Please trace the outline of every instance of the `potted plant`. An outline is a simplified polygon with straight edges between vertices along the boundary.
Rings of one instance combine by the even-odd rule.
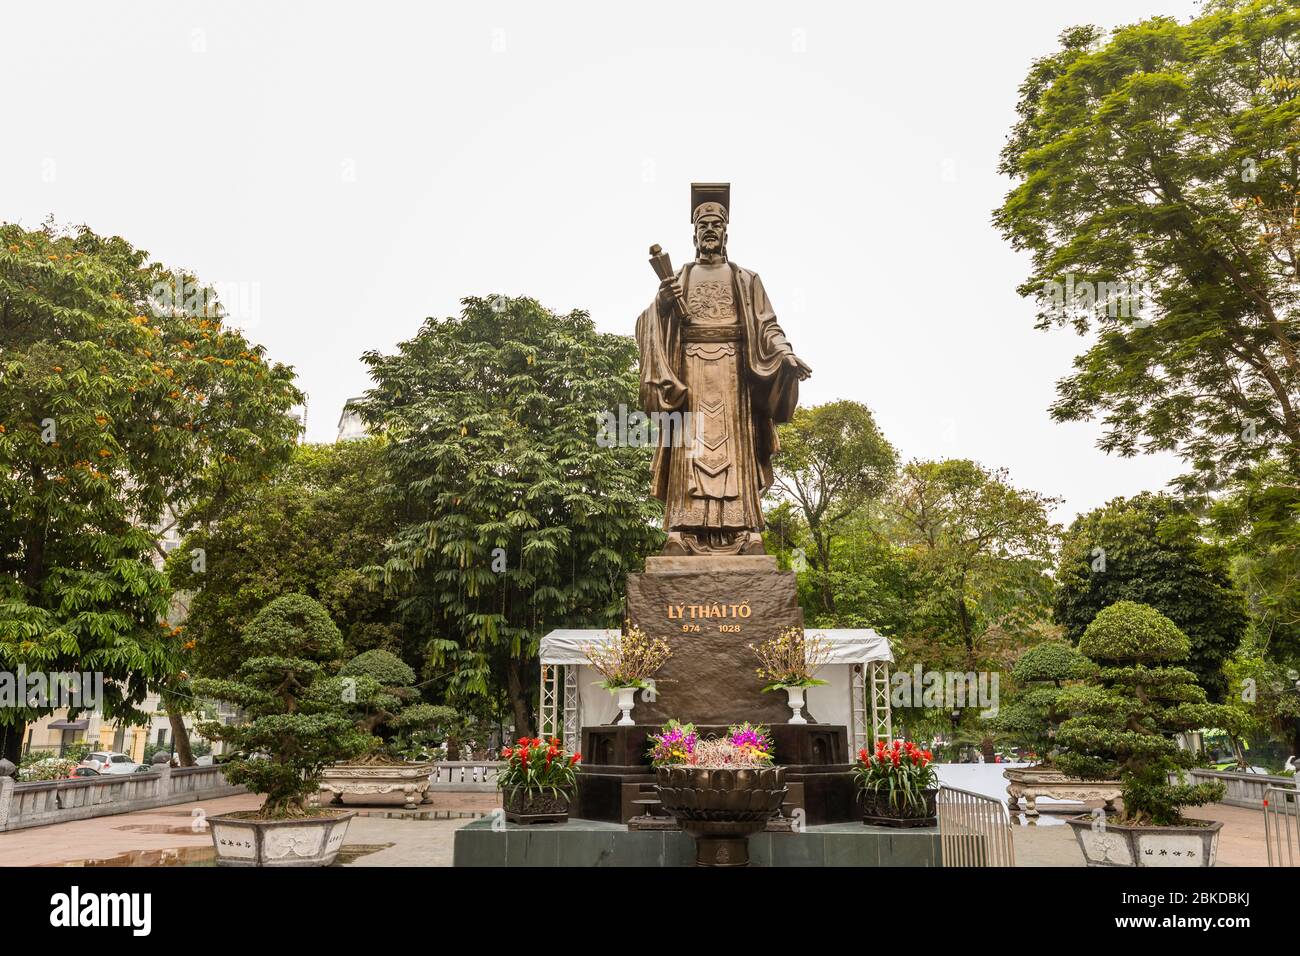
[[[1172,665],[1189,657],[1189,639],[1172,621],[1150,606],[1122,600],[1100,611],[1080,639],[1079,650],[1101,666],[1093,683],[1067,688],[1059,702],[1072,716],[1061,725],[1057,738],[1068,748],[1056,760],[1065,771],[1089,779],[1120,779],[1124,814],[1116,819],[1069,818],[1089,866],[1213,866],[1221,823],[1184,819],[1179,809],[1221,800],[1224,790],[1222,783],[1170,784],[1170,776],[1200,763],[1195,753],[1180,748],[1174,735],[1203,727],[1232,725],[1231,708],[1209,704],[1192,671]]]
[[[765,829],[769,820],[779,812],[787,793],[783,767],[773,765],[773,746],[766,728],[745,723],[731,726],[724,738],[700,739],[691,724],[680,724],[674,720],[665,725],[659,735],[652,735],[649,755],[656,772],[656,791],[663,807],[696,842],[698,866],[748,866],[748,836]]]
[[[195,693],[239,705],[248,721],[233,726],[209,721],[198,728],[205,738],[226,741],[238,754],[223,765],[227,781],[266,796],[261,809],[209,817],[218,866],[323,866],[335,860],[354,812],[308,807],[308,799],[317,792],[323,768],[365,751],[367,742],[336,695],[319,693],[325,668],[343,655],[343,636],[322,606],[304,594],[282,596],[266,605],[242,632],[243,662],[234,678],[226,680],[199,679],[194,682]]]
[[[895,739],[889,747],[878,739],[873,753],[864,748],[859,751],[853,774],[863,805],[863,824],[895,827],[928,827],[937,825],[936,798],[939,784],[931,752],[920,748],[911,742]]]
[[[410,735],[447,718],[448,708],[420,702],[412,668],[387,650],[377,649],[362,653],[344,664],[338,675],[322,688],[322,693],[335,694],[353,710],[357,729],[367,739],[368,749],[356,760],[327,767],[320,780],[321,793],[330,793],[335,804],[402,805],[411,810],[426,799],[435,762],[429,759],[409,759]]]
[[[568,753],[558,739],[520,737],[514,747],[503,748],[501,758],[505,765],[498,771],[497,784],[503,795],[503,806],[507,820],[519,824],[563,822],[567,819],[581,753]]]
[[[662,638],[650,638],[636,625],[628,623],[615,640],[602,644],[585,644],[583,651],[590,663],[605,678],[598,684],[616,696],[621,715],[617,723],[624,726],[635,725],[631,715],[637,690],[648,686],[649,679],[659,670],[671,655],[670,646]]]
[[[1057,736],[1060,725],[1070,716],[1061,707],[1059,699],[1068,686],[1091,677],[1098,670],[1095,664],[1071,645],[1063,641],[1051,640],[1034,645],[1021,654],[1012,668],[1012,675],[1023,689],[1003,707],[991,723],[1000,736],[1029,746],[1038,757],[1033,766],[1003,770],[1003,776],[1007,779],[1008,807],[1015,812],[1023,798],[1027,817],[1038,816],[1037,799],[1042,796],[1101,803],[1110,811],[1122,788],[1118,780],[1089,781],[1066,773],[1055,763],[1061,749]]]
[[[824,680],[817,679],[814,674],[829,660],[830,644],[818,636],[808,640],[802,627],[791,626],[784,629],[774,638],[761,644],[749,646],[759,659],[758,676],[767,682],[762,691],[786,690],[793,714],[788,723],[797,724],[808,723],[802,712],[805,703],[806,688],[827,684]]]

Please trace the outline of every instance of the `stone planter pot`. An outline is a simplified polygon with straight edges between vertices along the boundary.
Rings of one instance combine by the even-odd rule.
[[[881,826],[900,828],[927,827],[937,826],[937,810],[936,803],[938,788],[929,788],[922,791],[926,811],[919,815],[906,815],[898,808],[891,806],[887,795],[879,795],[863,790],[858,792],[863,805],[863,825]]]
[[[805,688],[801,686],[791,686],[785,688],[788,696],[788,703],[793,713],[788,723],[795,724],[806,724],[808,720],[802,715],[802,710],[805,705]]]
[[[748,836],[765,829],[768,820],[779,812],[787,793],[784,767],[753,769],[702,768],[685,766],[656,768],[656,790],[663,810],[675,818],[681,828],[695,838],[697,851],[696,864],[702,866],[749,866]]]
[[[1068,819],[1089,866],[1139,867],[1211,867],[1215,863],[1219,833],[1223,825],[1219,820],[1202,825],[1150,826],[1125,825],[1084,817],[1073,817]]]
[[[207,819],[216,853],[216,865],[235,867],[297,867],[328,866],[335,861],[355,811],[326,811],[316,816],[282,820],[262,820],[243,813],[213,816]]]
[[[543,823],[563,823],[568,819],[571,796],[569,792],[561,791],[558,797],[549,791],[529,792],[522,790],[514,790],[503,793],[503,807],[506,819],[511,822],[524,825]]]
[[[630,715],[635,703],[635,697],[638,687],[623,687],[612,691],[617,697],[617,705],[621,712],[621,716],[616,725],[623,726],[632,726],[636,723]]]
[[[435,767],[433,761],[395,764],[347,764],[331,766],[324,771],[320,784],[321,799],[327,793],[332,795],[331,802],[335,804],[373,806],[403,806],[408,809],[413,809],[423,802],[427,802],[430,779]]]
[[[1121,796],[1122,784],[1116,780],[1091,781],[1069,776],[1052,767],[1033,766],[1022,768],[1008,768],[1003,771],[1003,777],[1009,781],[1007,788],[1009,812],[1018,812],[1020,800],[1024,799],[1024,811],[1029,818],[1040,815],[1035,801],[1040,797],[1068,800],[1075,800],[1091,805],[1104,806],[1107,812],[1115,812],[1114,802]]]

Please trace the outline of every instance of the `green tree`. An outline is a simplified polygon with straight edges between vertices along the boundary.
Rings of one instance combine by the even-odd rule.
[[[36,231],[7,223],[0,226],[0,669],[103,672],[105,682],[104,716],[137,721],[144,717],[136,707],[150,690],[161,691],[182,746],[186,740],[177,710],[186,655],[180,630],[165,623],[171,590],[149,559],[161,554],[161,530],[171,523],[180,532],[212,518],[242,486],[260,479],[290,450],[298,428],[288,409],[301,400],[288,367],[265,362],[263,349],[223,326],[220,304],[188,274],[169,272],[121,238],[102,238],[84,227],[69,234],[49,225]],[[49,711],[41,708],[0,711],[3,755],[15,760],[28,722]],[[179,287],[187,296],[179,302],[169,293]]]
[[[1070,325],[1095,343],[1075,359],[1075,372],[1061,381],[1052,415],[1061,422],[1104,416],[1103,449],[1129,455],[1142,451],[1175,450],[1192,466],[1184,489],[1215,487],[1234,469],[1276,451],[1300,475],[1300,315],[1297,311],[1297,190],[1300,186],[1300,7],[1271,0],[1210,0],[1199,16],[1184,25],[1163,16],[1121,28],[1106,38],[1094,27],[1077,27],[1061,35],[1062,50],[1035,62],[1020,89],[1019,118],[1002,153],[1001,171],[1018,182],[994,217],[1014,247],[1031,251],[1034,270],[1019,292],[1040,297],[1039,328]],[[1139,316],[1131,312],[1135,287],[1145,302]]]
[[[298,446],[286,467],[240,496],[220,520],[195,530],[170,557],[167,570],[175,586],[188,590],[186,630],[195,645],[192,671],[207,677],[231,677],[242,663],[239,633],[263,605],[282,594],[303,593],[319,601],[342,630],[348,656],[374,649],[392,650],[417,669],[424,663],[420,644],[403,626],[394,600],[363,570],[381,557],[386,542],[400,524],[389,499],[375,492],[385,469],[382,437],[331,444]],[[194,558],[203,555],[201,570]]]
[[[530,298],[468,298],[459,317],[429,320],[391,356],[369,351],[364,357],[375,383],[358,410],[388,438],[384,486],[403,522],[382,564],[384,578],[400,596],[407,621],[423,622],[432,662],[451,664],[450,689],[453,700],[493,694],[504,685],[517,732],[531,726],[539,640],[551,627],[619,624],[625,575],[662,541],[660,508],[649,496],[649,448],[597,440],[598,417],[637,403],[636,344],[627,337],[597,333],[587,313],[554,314]]]
[[[780,452],[775,461],[773,497],[788,499],[798,510],[811,539],[810,565],[819,586],[821,611],[832,616],[836,610],[832,565],[833,541],[846,521],[873,499],[879,498],[890,486],[897,468],[897,453],[885,439],[867,406],[854,401],[843,400],[797,410],[792,421],[779,427]]]
[[[890,636],[901,634],[910,618],[910,610],[920,599],[920,582],[905,552],[882,532],[879,508],[874,503],[859,509],[840,522],[830,544],[830,569],[822,574],[813,570],[810,562],[797,560],[814,549],[807,527],[788,499],[767,512],[764,539],[767,552],[776,556],[781,565],[797,572],[799,600],[809,627],[868,627]],[[822,587],[828,583],[833,597],[834,612],[826,611]]]
[[[1212,701],[1222,700],[1226,685],[1222,665],[1238,646],[1248,625],[1242,598],[1232,587],[1225,553],[1203,541],[1198,522],[1170,496],[1145,493],[1129,499],[1118,498],[1074,520],[1063,542],[1056,577],[1055,618],[1076,643],[1098,612],[1117,601],[1128,600],[1152,606],[1175,622],[1192,643],[1188,665]]]
[[[915,590],[918,598],[903,638],[908,652],[931,664],[960,664],[962,670],[976,670],[983,664],[1007,665],[1028,640],[1043,637],[1051,583],[1047,574],[1060,530],[1050,519],[1049,509],[1061,500],[1011,486],[1005,470],[988,470],[967,459],[935,462],[914,461],[906,465],[890,500],[890,537],[905,549],[918,584]]]
[[[425,742],[440,725],[444,727],[456,721],[458,716],[452,708],[422,702],[413,669],[389,651],[374,649],[360,654],[348,661],[339,671],[340,695],[352,705],[358,729],[371,740],[370,759],[387,761]]]
[[[1059,727],[1058,740],[1069,749],[1056,760],[1066,772],[1089,779],[1121,779],[1125,821],[1140,824],[1170,825],[1180,822],[1179,807],[1201,805],[1222,799],[1223,784],[1169,784],[1169,774],[1198,765],[1198,754],[1180,748],[1173,735],[1206,727],[1229,727],[1234,720],[1228,707],[1208,703],[1191,670],[1169,665],[1187,658],[1191,642],[1170,619],[1149,606],[1122,600],[1098,612],[1080,640],[1079,651],[1101,666],[1094,684],[1071,687],[1062,693],[1058,702],[1073,715]]]
[[[1300,684],[1293,676],[1300,668],[1300,484],[1290,479],[1285,462],[1275,457],[1238,476],[1230,494],[1217,501],[1212,512],[1215,528],[1225,537],[1226,545],[1233,553],[1231,566],[1233,581],[1246,597],[1251,626],[1234,668],[1240,681],[1234,694],[1272,734],[1289,739],[1293,753],[1300,753]],[[1240,685],[1249,677],[1252,685]]]
[[[198,726],[204,736],[230,743],[238,755],[223,766],[227,781],[266,796],[258,815],[267,819],[307,816],[306,799],[318,791],[322,770],[366,751],[370,737],[356,727],[337,681],[330,681],[329,669],[337,666],[344,650],[341,633],[322,606],[305,595],[284,595],[265,606],[242,633],[244,660],[234,678],[227,680],[198,678],[192,682],[197,694],[237,704],[247,721],[229,726],[215,721]]]

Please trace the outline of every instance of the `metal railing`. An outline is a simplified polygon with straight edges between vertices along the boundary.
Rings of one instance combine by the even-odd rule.
[[[1300,867],[1300,790],[1278,787],[1270,787],[1265,791],[1263,806],[1268,862],[1269,867]]]
[[[1010,819],[1005,806],[1001,800],[958,788],[941,786],[937,798],[937,810],[941,844],[941,864],[946,867],[1013,867],[1015,863]]]
[[[496,778],[500,768],[505,766],[504,762],[482,761],[438,761],[430,776],[430,792],[492,792],[497,789]]]

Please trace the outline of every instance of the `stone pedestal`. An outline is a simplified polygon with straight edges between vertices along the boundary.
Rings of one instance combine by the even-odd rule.
[[[774,555],[726,556],[650,557],[644,573],[629,575],[627,583],[627,618],[650,636],[666,639],[674,654],[655,677],[656,698],[652,703],[639,696],[634,714],[637,723],[661,724],[670,718],[698,724],[724,725],[746,720],[770,725],[785,724],[792,715],[783,692],[762,693],[763,682],[757,675],[758,660],[748,646],[771,639],[787,626],[803,627],[803,611],[798,605],[795,573],[778,571]]]
[[[770,727],[776,764],[783,766],[789,790],[784,815],[802,814],[801,825],[847,821],[860,817],[852,776],[846,727],[820,723],[806,710],[807,724],[789,724],[792,713],[784,692],[763,693],[756,654],[749,648],[777,636],[783,628],[804,626],[793,572],[779,571],[773,555],[653,557],[647,559],[645,572],[627,577],[627,618],[648,635],[666,640],[674,653],[655,676],[655,700],[638,695],[631,726],[614,725],[582,728],[583,773],[578,774],[575,817],[623,824],[643,810],[647,799],[654,799],[654,772],[647,759],[648,739],[670,718],[695,724],[702,737],[723,736],[729,725],[746,721]]]

